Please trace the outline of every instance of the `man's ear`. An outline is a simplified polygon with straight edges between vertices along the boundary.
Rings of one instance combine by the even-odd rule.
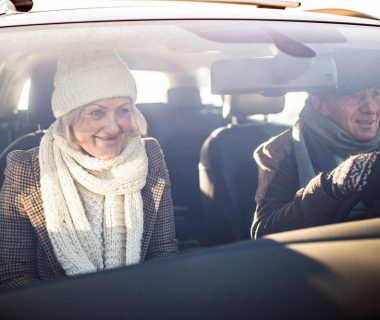
[[[311,103],[314,110],[322,113],[325,114],[325,109],[321,100],[321,98],[315,95],[312,95],[311,98]]]

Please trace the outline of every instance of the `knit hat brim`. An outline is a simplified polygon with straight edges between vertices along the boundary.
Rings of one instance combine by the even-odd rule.
[[[113,53],[109,52],[98,52],[86,53],[82,52],[59,58],[54,82],[55,88],[52,98],[52,107],[55,118],[58,118],[67,113],[77,108],[98,100],[116,97],[129,97],[135,104],[137,93],[136,84],[133,76],[129,70],[127,64],[122,61],[120,57]]]

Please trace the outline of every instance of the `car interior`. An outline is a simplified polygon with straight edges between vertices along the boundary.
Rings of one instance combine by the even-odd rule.
[[[169,172],[174,208],[176,233],[181,254],[168,259],[45,282],[40,285],[0,293],[0,318],[15,319],[112,319],[126,317],[142,319],[156,317],[164,319],[322,319],[379,319],[380,278],[378,252],[380,241],[380,218],[349,222],[273,234],[251,242],[249,232],[254,213],[258,174],[253,152],[263,142],[292,127],[310,92],[346,94],[349,90],[380,84],[380,52],[378,24],[371,25],[368,21],[351,23],[337,18],[314,20],[312,13],[288,18],[269,11],[257,19],[246,18],[244,10],[215,5],[212,12],[220,10],[231,18],[209,19],[205,9],[205,18],[187,18],[186,6],[177,17],[178,5],[165,8],[171,19],[147,19],[144,10],[157,10],[152,3],[141,10],[140,5],[123,8],[91,8],[91,13],[74,10],[51,12],[46,16],[33,13],[28,24],[17,14],[0,22],[0,46],[0,187],[3,183],[7,155],[14,150],[35,148],[54,119],[51,109],[51,99],[58,56],[65,52],[111,50],[120,55],[136,78],[138,93],[136,105],[144,115],[148,124],[148,136],[156,138],[161,146]],[[200,3],[197,14],[203,17],[203,7]],[[120,20],[111,18],[115,14]]]
[[[158,140],[164,153],[170,176],[175,213],[176,230],[181,251],[249,239],[249,230],[255,207],[254,196],[257,185],[257,168],[252,156],[255,149],[263,142],[289,128],[296,118],[306,96],[291,107],[293,119],[289,121],[289,108],[284,110],[288,93],[331,90],[337,87],[338,71],[342,74],[343,67],[354,62],[342,53],[351,50],[357,55],[363,49],[341,48],[348,45],[344,34],[356,33],[349,28],[323,27],[321,33],[316,35],[308,25],[310,34],[296,34],[289,38],[293,31],[287,28],[281,31],[282,24],[227,22],[220,24],[208,21],[203,23],[148,23],[144,22],[114,23],[109,28],[90,25],[85,28],[78,26],[45,28],[39,41],[32,41],[28,34],[33,34],[33,27],[22,33],[16,33],[21,39],[0,50],[3,58],[0,68],[1,85],[0,90],[0,184],[2,184],[7,154],[13,150],[36,148],[44,132],[54,120],[51,109],[51,101],[57,58],[62,50],[75,51],[77,43],[87,43],[83,50],[99,50],[99,42],[114,48],[127,63],[132,71],[146,71],[161,72],[170,79],[163,99],[136,102],[148,122],[148,135]],[[377,63],[377,51],[365,49],[366,59],[355,59],[356,77],[363,73],[368,80],[368,61]],[[346,73],[339,87],[351,86],[352,74]],[[23,94],[28,95],[23,109],[18,106]],[[147,91],[148,83],[144,82],[138,89],[143,94]],[[43,37],[51,46],[40,50]],[[327,45],[335,48],[333,54],[326,49]],[[28,45],[27,50],[21,45],[24,40]],[[11,56],[12,48],[20,53]],[[281,122],[271,121],[276,118],[286,120]],[[97,31],[96,36],[91,36],[93,30]],[[58,33],[62,39],[56,39]]]
[[[284,96],[274,97],[265,97],[261,95],[236,95],[228,97],[229,101],[222,107],[202,104],[199,89],[193,86],[171,87],[167,92],[167,103],[150,103],[136,104],[147,120],[149,131],[148,135],[158,140],[164,153],[171,181],[175,214],[176,230],[181,250],[231,242],[249,238],[249,230],[255,206],[253,195],[257,185],[257,168],[252,156],[255,148],[269,138],[288,128],[286,125],[270,123],[267,116],[282,111],[285,101]],[[12,109],[2,117],[3,147],[0,155],[1,183],[3,183],[7,154],[14,150],[28,150],[38,146],[44,132],[54,120],[51,108],[51,101],[56,65],[56,61],[44,61],[35,65],[30,73],[30,83],[28,109],[14,113]],[[248,118],[253,115],[265,115],[267,120],[253,120]],[[236,144],[236,139],[240,140],[242,144]]]

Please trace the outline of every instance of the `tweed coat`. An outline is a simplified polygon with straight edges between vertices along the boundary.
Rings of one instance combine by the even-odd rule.
[[[35,148],[28,151],[15,151],[9,154],[5,171],[5,180],[0,195],[0,288],[6,288],[24,286],[43,280],[61,278],[66,276],[56,257],[46,229],[45,219],[40,187],[40,174],[38,154],[39,149]],[[176,254],[178,249],[175,233],[173,207],[168,173],[161,149],[157,141],[151,138],[143,139],[149,161],[147,181],[142,193],[144,212],[144,221],[141,254],[141,261],[152,259],[157,259]]]

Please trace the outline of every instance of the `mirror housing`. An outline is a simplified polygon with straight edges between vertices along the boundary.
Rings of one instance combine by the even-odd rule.
[[[288,92],[307,91],[332,91],[336,89],[338,85],[338,80],[336,64],[333,58],[328,56],[323,56],[308,58],[297,58],[286,55],[281,55],[276,57],[263,57],[250,59],[218,60],[213,63],[211,69],[211,88],[213,94],[232,94],[259,93],[270,96],[282,95]]]

